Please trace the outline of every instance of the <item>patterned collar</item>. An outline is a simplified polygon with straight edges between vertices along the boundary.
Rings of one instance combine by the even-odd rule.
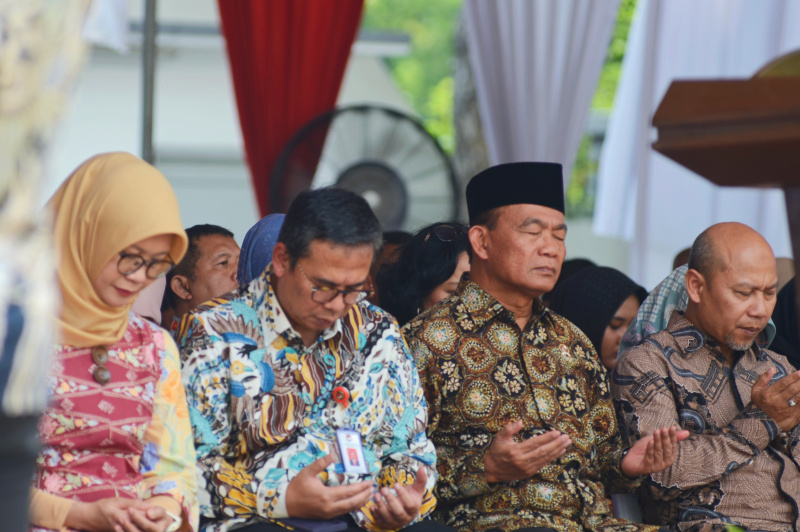
[[[690,357],[707,345],[709,350],[716,352],[722,357],[719,347],[719,343],[713,338],[708,336],[685,317],[683,313],[677,310],[673,310],[667,325],[667,330],[675,339],[681,349],[680,355],[685,358]],[[766,360],[766,355],[763,349],[756,342],[746,352],[738,352],[740,357],[750,352],[758,360]]]
[[[251,282],[247,289],[254,302],[261,320],[262,328],[267,344],[271,343],[278,335],[283,336],[288,341],[302,343],[301,336],[292,326],[286,313],[279,302],[273,286],[274,276],[271,263],[262,274]],[[341,341],[342,325],[342,319],[338,319],[331,327],[321,331],[316,343],[324,342],[336,338],[336,345]]]
[[[464,308],[464,312],[468,313],[477,327],[495,319],[516,325],[514,313],[507,309],[503,305],[476,283],[470,279],[469,273],[464,273],[456,291]],[[531,318],[526,326],[527,330],[536,322],[546,310],[540,299],[536,298],[533,303]]]

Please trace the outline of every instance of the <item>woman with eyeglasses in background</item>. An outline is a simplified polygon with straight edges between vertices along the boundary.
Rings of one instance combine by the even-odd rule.
[[[413,235],[396,253],[397,259],[395,263],[382,267],[377,276],[378,291],[380,295],[380,306],[395,316],[401,326],[408,322],[418,314],[454,293],[463,273],[469,270],[469,241],[467,233],[468,227],[456,222],[451,223],[436,223],[423,228]]]
[[[167,180],[157,169],[128,153],[101,154],[83,163],[58,190],[48,205],[54,217],[54,236],[59,256],[57,275],[63,302],[58,319],[61,343],[55,346],[51,371],[49,405],[38,425],[43,448],[37,460],[31,504],[32,530],[61,530],[162,532],[193,529],[197,524],[195,455],[176,345],[165,331],[129,311],[138,293],[174,266],[187,250],[187,237],[182,227],[177,200]]]

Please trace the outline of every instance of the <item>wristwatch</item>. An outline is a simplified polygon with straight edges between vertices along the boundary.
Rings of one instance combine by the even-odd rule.
[[[166,528],[164,532],[177,532],[181,527],[183,523],[181,516],[172,513],[166,510],[166,514],[173,519],[173,523]]]
[[[630,450],[631,448],[629,447],[625,449],[624,449],[620,456],[619,465],[620,472],[622,473],[623,477],[629,478],[622,470],[622,463],[625,458]]]

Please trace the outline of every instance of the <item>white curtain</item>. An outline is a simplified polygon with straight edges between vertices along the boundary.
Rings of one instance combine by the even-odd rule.
[[[491,164],[519,161],[545,161],[562,163],[566,182],[569,177],[586,123],[588,113],[616,19],[619,0],[465,0],[463,6],[464,24],[470,61],[474,77],[481,121]]]
[[[127,16],[128,0],[91,0],[83,33],[84,39],[93,44],[110,48],[120,53],[128,53],[128,21]]]
[[[673,258],[678,251],[691,245],[695,237],[708,226],[721,221],[737,221],[748,224],[763,234],[771,244],[777,256],[792,256],[783,195],[780,190],[760,191],[755,189],[718,187],[654,151],[650,146],[657,134],[651,124],[652,115],[673,79],[749,78],[772,58],[800,46],[800,0],[639,0],[631,29],[616,98],[600,160],[594,227],[596,234],[624,238],[631,241],[630,275],[650,289],[669,273]]]

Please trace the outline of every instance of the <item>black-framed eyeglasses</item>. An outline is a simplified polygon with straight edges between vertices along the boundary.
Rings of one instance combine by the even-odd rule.
[[[454,240],[459,236],[467,233],[469,229],[469,225],[460,225],[456,226],[448,225],[438,225],[425,235],[424,242],[427,242],[432,234],[436,236],[441,242],[449,242]]]
[[[120,252],[120,258],[118,262],[118,272],[123,275],[130,275],[134,273],[144,266],[146,269],[146,276],[151,279],[157,279],[165,274],[176,265],[171,260],[159,259],[154,259],[147,261],[139,255]]]
[[[96,382],[98,382],[101,386],[107,384],[111,379],[111,375],[110,371],[106,366],[109,359],[108,351],[105,346],[94,346],[91,351],[91,357],[96,366],[93,372],[93,376]]]
[[[328,303],[335,299],[341,293],[344,303],[349,305],[361,302],[371,295],[371,290],[363,290],[347,289],[343,290],[331,287],[314,285],[302,268],[298,264],[297,267],[300,271],[311,289],[311,297],[312,301],[323,304]]]

